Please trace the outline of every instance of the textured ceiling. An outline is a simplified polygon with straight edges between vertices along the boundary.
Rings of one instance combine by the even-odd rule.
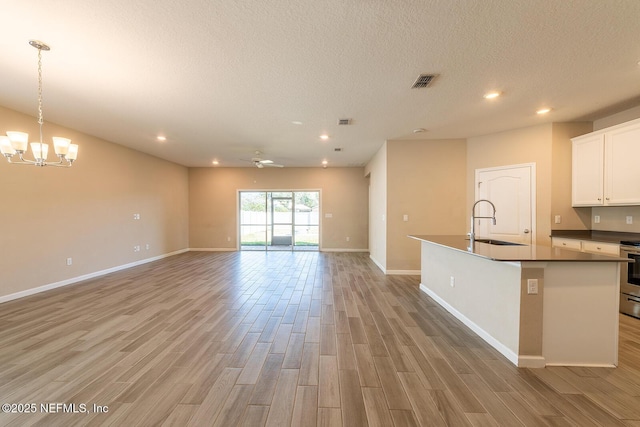
[[[248,166],[255,149],[284,166],[317,166],[326,158],[331,166],[364,165],[386,140],[464,138],[551,121],[586,120],[637,101],[640,94],[640,0],[355,0],[236,0],[230,1],[120,0],[1,0],[0,53],[4,63],[0,68],[0,105],[36,115],[36,52],[26,41],[39,38],[53,48],[44,54],[44,119],[188,166],[209,166],[214,158],[223,166]],[[425,72],[440,75],[428,89],[410,89],[417,76]],[[504,96],[489,102],[481,96],[488,90],[502,90]],[[554,109],[546,117],[534,114],[543,105]],[[351,126],[337,126],[338,118],[353,118]],[[167,135],[167,142],[158,143],[157,134]],[[331,136],[326,143],[318,138],[323,132]],[[425,133],[413,134],[415,127],[428,129]]]

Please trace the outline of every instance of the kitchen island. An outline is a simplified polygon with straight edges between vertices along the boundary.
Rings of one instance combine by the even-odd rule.
[[[520,367],[543,367],[549,365],[574,366],[616,366],[618,349],[618,317],[620,265],[628,259],[590,254],[539,245],[493,245],[476,241],[472,246],[466,235],[438,236],[413,235],[408,237],[421,241],[421,289],[516,365]]]

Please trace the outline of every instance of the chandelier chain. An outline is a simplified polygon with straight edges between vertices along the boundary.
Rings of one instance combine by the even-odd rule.
[[[42,145],[43,138],[43,134],[42,130],[43,124],[42,98],[42,85],[43,87],[42,80],[42,49],[38,47],[38,111],[39,117],[38,119],[40,135],[40,142]]]

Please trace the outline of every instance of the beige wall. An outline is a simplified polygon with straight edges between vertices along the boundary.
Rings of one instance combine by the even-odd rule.
[[[188,248],[188,173],[187,168],[62,127],[44,123],[45,143],[52,135],[68,137],[80,145],[79,158],[71,169],[13,165],[0,158],[0,177],[1,187],[0,222],[3,226],[0,236],[0,297],[59,282]],[[30,133],[32,141],[38,132],[37,119],[0,107],[0,133],[9,130],[21,130]],[[141,246],[141,252],[134,253],[133,248],[136,244]],[[66,258],[73,258],[72,266],[66,266]],[[141,215],[141,220],[133,220],[134,212]]]
[[[321,190],[321,249],[368,250],[368,181],[364,176],[363,168],[230,168],[190,168],[189,173],[189,240],[191,248],[235,250],[237,246],[238,226],[237,222],[238,198],[238,190]],[[332,218],[325,218],[326,213],[332,213]]]
[[[386,223],[387,212],[387,143],[385,143],[369,162],[365,168],[365,174],[369,179],[369,238],[370,258],[384,271],[386,271],[387,259],[387,221]]]
[[[640,105],[634,107],[606,117],[593,121],[593,130],[599,130],[622,123],[640,118]]]
[[[466,221],[465,206],[466,167],[465,165],[466,141],[461,139],[447,140],[388,141],[387,146],[387,257],[387,272],[414,270],[420,270],[420,242],[406,237],[411,234],[464,234]],[[403,215],[408,215],[408,221],[404,221]]]

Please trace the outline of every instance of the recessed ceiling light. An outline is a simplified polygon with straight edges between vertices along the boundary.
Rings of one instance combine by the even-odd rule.
[[[538,110],[537,109],[536,114],[541,115],[548,113],[551,111],[551,108],[542,108]]]
[[[212,164],[216,166],[219,165],[219,161],[215,160],[214,161],[213,159]]]
[[[291,123],[295,125],[301,125],[304,123],[300,121],[292,121]]]
[[[497,91],[487,92],[483,97],[486,99],[494,99],[500,96],[501,96],[501,92]]]
[[[327,165],[328,163],[328,161],[327,160],[323,160],[322,163],[323,165]]]
[[[329,136],[325,134],[321,134],[323,135],[320,135],[320,139],[324,140],[328,140],[329,138]]]
[[[158,137],[157,135],[157,140],[163,142],[167,140],[168,139],[164,136],[160,135]]]

